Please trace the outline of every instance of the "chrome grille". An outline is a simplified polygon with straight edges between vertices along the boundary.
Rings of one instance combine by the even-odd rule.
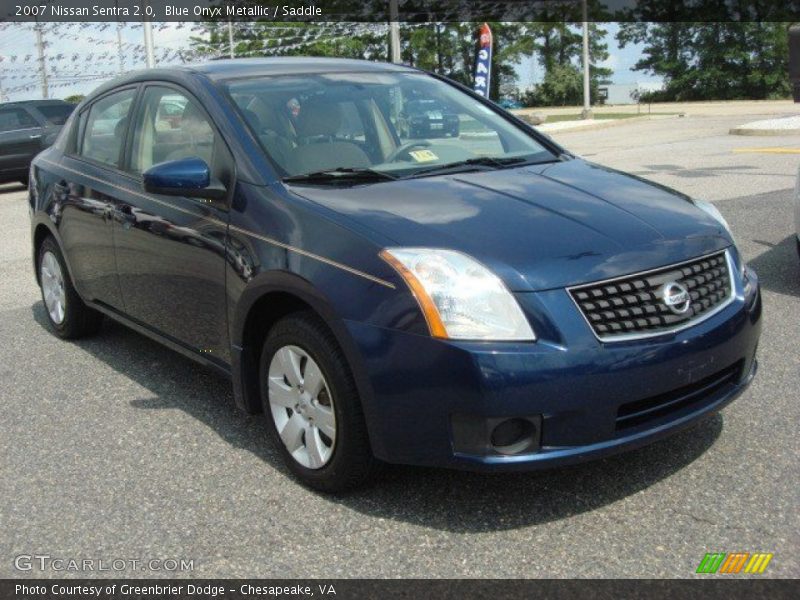
[[[689,261],[641,273],[570,288],[568,291],[598,338],[604,341],[611,341],[653,336],[682,329],[706,318],[726,305],[732,298],[731,266],[726,251]],[[681,313],[670,308],[664,298],[667,285],[673,283],[680,284],[688,292],[689,298],[680,308],[688,304],[688,309]]]

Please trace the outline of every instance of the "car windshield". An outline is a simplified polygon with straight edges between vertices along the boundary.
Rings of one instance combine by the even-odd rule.
[[[507,165],[554,161],[557,157],[533,136],[505,119],[492,109],[455,87],[430,76],[419,73],[352,73],[271,76],[231,81],[227,86],[230,95],[263,148],[285,177],[297,181],[312,173],[314,182],[324,181],[320,174],[334,171],[342,177],[358,174],[361,181],[371,174],[378,180],[427,175],[452,169],[502,168]]]

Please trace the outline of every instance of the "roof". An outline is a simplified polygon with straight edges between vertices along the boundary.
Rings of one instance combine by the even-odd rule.
[[[86,101],[117,87],[124,85],[155,79],[162,79],[179,83],[184,83],[194,75],[201,75],[213,81],[221,81],[241,78],[280,75],[358,72],[417,72],[412,68],[401,65],[363,60],[313,57],[270,57],[262,58],[223,59],[203,63],[169,66],[137,70],[118,77],[104,83],[87,95]]]
[[[187,65],[181,68],[192,71],[202,73],[212,79],[218,80],[257,76],[357,71],[366,72],[391,72],[410,71],[409,67],[389,63],[352,59],[309,57],[271,57],[263,58],[229,59],[217,60],[195,65]]]
[[[23,100],[0,103],[0,108],[5,108],[17,105],[24,105],[32,106],[40,105],[38,106],[55,105],[65,105],[75,106],[61,99],[41,99],[39,100]]]

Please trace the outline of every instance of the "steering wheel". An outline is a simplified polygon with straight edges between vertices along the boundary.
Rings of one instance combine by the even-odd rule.
[[[385,160],[387,163],[395,161],[403,154],[416,147],[429,147],[433,144],[426,140],[417,140],[404,143],[397,147]]]

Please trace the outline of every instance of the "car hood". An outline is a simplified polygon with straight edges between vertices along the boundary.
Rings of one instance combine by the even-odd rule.
[[[542,290],[599,280],[687,260],[727,247],[731,242],[723,228],[685,196],[654,183],[578,159],[518,168],[445,175],[350,187],[291,186],[292,191],[353,220],[400,246],[452,248],[470,255],[493,269],[512,291]]]

